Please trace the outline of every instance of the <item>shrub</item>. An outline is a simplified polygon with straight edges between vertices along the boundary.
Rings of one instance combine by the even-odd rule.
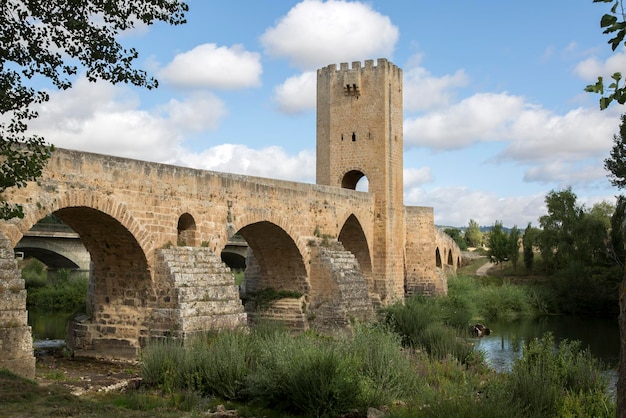
[[[534,339],[525,346],[522,358],[516,361],[506,384],[506,401],[529,417],[558,416],[568,416],[567,408],[586,409],[580,416],[596,416],[600,403],[605,401],[610,405],[606,396],[608,384],[600,372],[601,366],[598,361],[591,356],[588,350],[581,350],[579,342],[562,341],[556,348],[553,336],[549,332],[540,339]]]
[[[376,325],[355,325],[353,338],[347,339],[343,348],[345,355],[352,357],[353,369],[358,373],[363,406],[373,405],[388,404],[395,400],[403,399],[410,395],[412,390],[416,384],[416,378],[411,361],[403,352],[400,339],[389,327]]]
[[[259,341],[258,358],[254,369],[250,374],[248,380],[248,393],[258,403],[287,412],[316,416],[335,416],[348,411],[356,406],[359,393],[359,385],[347,357],[342,355],[335,345],[309,335],[293,337],[286,333],[275,333]]]
[[[253,359],[253,347],[250,335],[242,330],[220,331],[209,339],[197,338],[186,352],[197,366],[187,372],[186,380],[193,382],[200,378],[200,383],[196,389],[203,393],[221,397],[223,399],[237,399],[243,396],[250,365]]]

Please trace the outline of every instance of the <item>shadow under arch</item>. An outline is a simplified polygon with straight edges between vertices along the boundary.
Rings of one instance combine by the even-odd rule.
[[[196,224],[195,220],[191,214],[187,213],[183,213],[178,219],[177,230],[177,244],[180,246],[196,246]]]
[[[450,248],[448,251],[447,264],[451,266],[454,266],[454,262],[452,254],[452,250]]]
[[[436,255],[436,267],[441,268],[442,266],[442,260],[439,248],[436,248],[435,257]]]
[[[255,292],[270,288],[276,290],[284,290],[308,294],[310,286],[307,279],[307,271],[302,254],[292,237],[281,227],[269,221],[260,221],[242,227],[238,232],[248,244],[249,250],[246,262],[246,270],[244,282],[245,292]]]
[[[355,170],[348,171],[344,174],[341,180],[341,187],[346,189],[357,190],[357,186],[362,178],[367,179],[366,175],[360,170]]]
[[[110,357],[137,358],[140,337],[144,330],[147,316],[146,307],[152,295],[152,282],[146,254],[133,234],[119,221],[112,216],[94,208],[82,206],[61,208],[52,213],[78,233],[85,247],[90,254],[92,263],[88,289],[86,315],[91,318],[82,324],[87,330],[85,338],[78,338],[74,335],[68,335],[68,342],[77,350],[86,350],[81,354]]]
[[[355,215],[351,214],[344,223],[339,234],[338,239],[346,250],[350,251],[356,258],[358,260],[361,271],[365,279],[370,292],[374,292],[374,285],[372,279],[372,265],[370,252],[366,236],[360,223]]]

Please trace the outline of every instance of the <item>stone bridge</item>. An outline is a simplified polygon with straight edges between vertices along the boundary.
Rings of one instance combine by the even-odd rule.
[[[36,227],[26,232],[23,237],[15,246],[15,251],[17,258],[35,258],[39,260],[48,267],[48,273],[50,274],[62,269],[74,272],[89,272],[90,268],[90,255],[82,243],[80,235],[68,228],[46,228],[36,225]]]
[[[352,320],[372,320],[377,307],[401,300],[411,293],[446,294],[446,278],[436,273],[440,260],[456,269],[459,252],[436,231],[432,207],[405,207],[402,198],[401,117],[388,106],[401,106],[401,70],[383,59],[377,65],[354,63],[352,69],[343,64],[338,72],[333,65],[318,71],[318,185],[213,172],[56,148],[41,177],[24,188],[7,191],[3,198],[24,205],[25,218],[0,222],[0,348],[4,353],[0,366],[26,376],[34,376],[32,340],[26,318],[24,283],[14,258],[15,247],[39,220],[51,213],[75,230],[92,259],[85,315],[79,316],[69,328],[68,341],[78,355],[112,358],[136,358],[141,347],[150,339],[168,336],[186,337],[206,330],[244,326],[263,317],[282,321],[294,329],[323,331],[349,328]],[[352,135],[335,135],[333,117],[346,112],[326,112],[324,108],[336,106],[335,99],[358,105],[352,111],[363,115],[370,129],[366,139],[356,127],[347,126]],[[240,289],[220,255],[235,234],[244,239],[248,247],[244,280]],[[254,302],[256,294],[267,289],[287,295],[259,312]],[[374,115],[390,120],[372,121],[366,110],[358,107],[369,102],[387,109]],[[357,179],[367,174],[370,186],[368,193],[353,190]],[[356,103],[353,90],[341,87],[344,82],[360,86]],[[378,155],[390,164],[378,164],[370,155]],[[350,163],[332,160],[352,155]],[[334,146],[346,148],[333,153]]]

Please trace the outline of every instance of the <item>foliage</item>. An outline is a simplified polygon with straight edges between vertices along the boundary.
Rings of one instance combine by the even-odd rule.
[[[626,243],[624,239],[626,223],[626,197],[620,194],[617,198],[615,209],[610,221],[610,236],[612,253],[616,263],[623,266],[625,262],[625,249]]]
[[[503,229],[502,222],[497,220],[491,229],[488,240],[488,257],[492,263],[499,264],[508,259],[510,249],[509,246],[509,241],[506,233]]]
[[[46,286],[47,282],[47,270],[45,264],[35,258],[31,258],[24,260],[21,264],[21,275],[25,282],[25,288],[28,290],[32,289]]]
[[[51,0],[43,2],[28,2],[9,0],[0,5],[0,25],[3,29],[0,38],[0,90],[5,93],[0,96],[0,113],[3,117],[0,128],[0,194],[12,187],[24,187],[27,183],[39,177],[53,149],[46,145],[44,138],[28,134],[28,122],[38,116],[35,107],[49,100],[45,87],[38,91],[30,85],[45,79],[56,88],[64,90],[70,88],[80,66],[89,81],[105,80],[114,84],[124,82],[147,88],[157,87],[157,80],[148,77],[144,71],[133,68],[134,61],[138,56],[136,49],[126,49],[116,39],[120,33],[141,24],[149,25],[160,20],[176,26],[185,22],[184,14],[188,9],[187,5],[177,0],[139,0],[130,2],[118,0],[104,2],[93,0],[86,0],[78,4],[61,0]],[[0,218],[24,217],[22,207],[5,201],[0,201]]]
[[[446,228],[445,227],[444,232],[454,240],[461,250],[467,250],[467,245],[466,240],[461,230],[457,228]]]
[[[506,405],[513,405],[528,417],[564,416],[568,413],[564,395],[577,395],[584,399],[576,403],[576,407],[584,410],[580,416],[611,416],[608,410],[599,411],[597,399],[607,406],[611,404],[607,394],[608,383],[601,373],[602,368],[598,361],[591,356],[588,350],[581,350],[579,342],[572,342],[565,340],[556,345],[554,338],[549,332],[540,339],[534,339],[525,346],[522,358],[516,361],[504,389]],[[584,402],[587,398],[592,402]]]
[[[441,359],[449,355],[463,363],[469,359],[472,353],[472,348],[458,336],[467,335],[467,327],[471,318],[465,317],[463,323],[467,325],[463,331],[447,326],[450,318],[445,315],[446,310],[442,309],[438,300],[421,296],[414,296],[406,300],[404,304],[398,303],[385,309],[385,322],[390,325],[395,332],[402,336],[403,346],[422,349],[434,358]],[[459,319],[455,318],[455,324],[460,323]]]
[[[626,188],[626,114],[621,115],[621,122],[619,128],[619,135],[614,135],[613,140],[614,144],[610,152],[610,156],[604,160],[604,167],[609,172],[608,176],[612,185],[621,189]]]
[[[157,386],[168,393],[179,391],[196,391],[205,395],[248,402],[285,412],[317,416],[336,416],[354,409],[382,402],[389,403],[398,399],[406,399],[414,393],[415,383],[412,362],[402,353],[399,337],[386,328],[377,326],[356,325],[352,337],[334,339],[308,333],[295,336],[283,329],[262,327],[249,332],[238,330],[225,330],[194,339],[190,344],[182,344],[174,340],[153,341],[142,353],[142,374],[146,384]]]
[[[531,272],[533,268],[534,262],[534,247],[536,243],[539,232],[537,228],[532,227],[531,223],[529,222],[524,232],[522,241],[523,251],[523,256],[524,264],[526,268],[527,272]]]
[[[72,277],[68,270],[58,270],[52,279],[48,280],[46,271],[42,263],[32,258],[25,264],[22,273],[27,291],[27,307],[30,309],[37,309],[38,311],[49,312],[55,311],[60,312],[72,312],[84,309],[86,301],[88,278],[83,275],[82,276]]]
[[[600,26],[605,30],[602,32],[611,36],[608,42],[614,52],[618,46],[623,43],[626,32],[626,14],[624,13],[623,2],[619,0],[593,0],[594,3],[613,3],[610,12],[603,15],[600,22]],[[585,91],[595,93],[601,94],[599,101],[600,109],[604,111],[614,100],[620,104],[626,103],[626,89],[622,83],[622,75],[619,71],[611,76],[612,82],[607,86],[605,91],[605,85],[603,77],[599,76],[597,82],[594,84],[586,86]]]
[[[517,264],[519,259],[519,246],[520,242],[521,234],[517,226],[514,226],[509,233],[508,238],[508,258],[511,262],[513,264],[514,270],[517,268]]]
[[[468,226],[465,232],[465,237],[468,246],[473,247],[478,247],[482,245],[483,241],[483,235],[481,231],[478,223],[474,220],[470,219]]]

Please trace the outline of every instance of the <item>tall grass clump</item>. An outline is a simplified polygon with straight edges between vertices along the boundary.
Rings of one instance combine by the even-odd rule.
[[[362,405],[378,405],[388,404],[400,399],[405,399],[415,395],[416,388],[419,384],[411,359],[402,348],[400,337],[387,326],[381,325],[371,325],[357,324],[354,329],[354,334],[352,338],[346,340],[343,349],[346,355],[352,357],[353,368],[358,375],[362,400]]]
[[[500,286],[490,285],[481,287],[477,293],[476,296],[480,302],[479,307],[479,313],[482,318],[489,320],[502,319],[511,320],[523,317],[530,317],[536,314],[533,305],[533,298],[537,295],[531,295],[525,287],[514,285],[504,281]]]
[[[201,393],[217,396],[223,399],[233,400],[242,398],[251,364],[254,358],[254,346],[250,334],[242,330],[234,330],[230,331],[222,331],[216,334],[211,338],[198,338],[192,343],[187,355],[192,357],[188,361],[198,365],[189,370],[187,379],[196,385],[191,389],[198,389]]]
[[[553,334],[547,333],[540,339],[533,339],[524,347],[523,356],[514,363],[513,368],[500,394],[501,401],[513,408],[523,415],[529,417],[580,416],[609,417],[615,414],[615,406],[608,396],[608,383],[601,373],[602,367],[598,360],[594,359],[588,350],[581,350],[579,342],[563,341],[556,346]]]
[[[242,330],[226,330],[194,337],[183,344],[180,340],[168,339],[156,341],[147,346],[142,353],[142,374],[146,383],[159,387],[168,392],[179,390],[191,390],[206,395],[216,396],[226,400],[241,399],[244,395],[244,390],[252,359],[253,346],[249,334]]]
[[[168,393],[184,388],[183,384],[184,380],[181,371],[183,369],[185,357],[185,349],[181,341],[173,338],[166,338],[152,341],[142,352],[141,357],[141,372],[143,380],[146,384],[156,386]]]
[[[446,324],[447,309],[442,306],[441,299],[430,298],[422,296],[415,296],[406,300],[404,304],[398,303],[386,308],[384,317],[385,322],[390,325],[393,330],[401,336],[403,344],[408,347],[421,348],[436,358],[442,358],[450,355],[462,363],[466,362],[473,352],[473,347],[462,338],[467,334],[466,330],[459,331]],[[466,318],[463,322],[468,325],[470,318]],[[460,323],[458,317],[456,321]]]
[[[274,332],[262,335],[258,342],[258,356],[253,371],[249,374],[247,392],[254,403],[289,413],[294,413],[312,416],[336,416],[347,411],[356,406],[359,393],[359,384],[348,357],[344,356],[332,340],[308,334],[293,336],[286,332]]]

